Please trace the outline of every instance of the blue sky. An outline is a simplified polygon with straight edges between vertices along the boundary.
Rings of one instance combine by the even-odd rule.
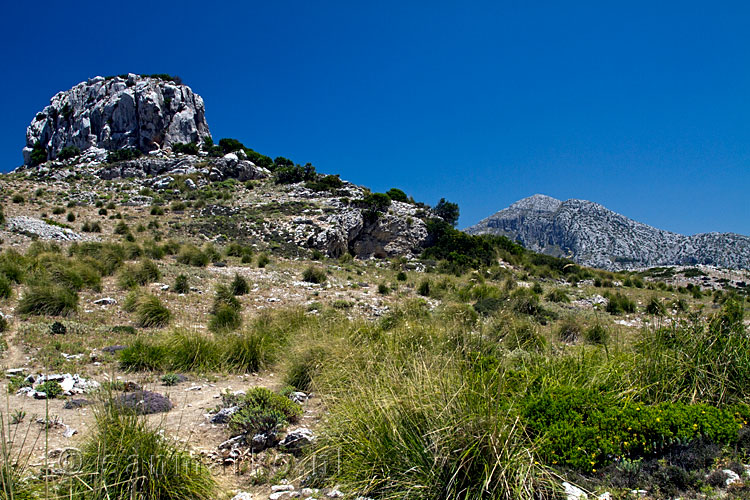
[[[92,76],[131,72],[177,74],[204,98],[213,138],[233,137],[270,156],[285,156],[381,192],[395,186],[432,205],[443,196],[461,206],[460,227],[465,227],[523,197],[539,192],[562,199],[587,198],[647,224],[687,234],[716,231],[750,234],[750,34],[750,5],[745,2],[502,2],[337,2],[193,2],[7,2],[1,23],[3,119],[0,123],[0,170],[8,171],[21,163],[26,126],[52,95]]]

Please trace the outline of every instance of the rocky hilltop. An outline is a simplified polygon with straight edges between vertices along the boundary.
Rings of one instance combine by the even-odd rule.
[[[704,264],[736,269],[750,267],[750,237],[734,234],[709,233],[687,236],[658,229],[630,219],[593,202],[573,199],[564,201],[538,194],[521,200],[466,229],[469,234],[488,234],[503,235],[518,241],[528,249],[551,255],[568,257],[581,264],[611,270],[643,268],[655,266]]]
[[[217,238],[285,249],[287,254],[298,254],[300,249],[318,250],[333,258],[348,253],[361,258],[418,255],[427,239],[426,218],[433,215],[427,206],[393,200],[374,211],[368,202],[369,190],[342,180],[337,176],[320,174],[309,164],[303,167],[281,156],[275,160],[247,148],[236,139],[225,139],[214,145],[206,123],[203,99],[186,86],[165,75],[145,76],[130,74],[125,77],[95,77],[53,97],[50,105],[37,115],[28,128],[23,166],[14,171],[21,177],[43,184],[69,185],[70,203],[93,207],[99,199],[96,193],[111,185],[117,185],[117,195],[127,205],[162,212],[161,205],[185,199],[197,202],[200,208],[186,217],[177,210],[174,223],[184,237]],[[10,221],[19,233],[64,240],[81,239],[81,235],[63,233],[43,223],[21,219]],[[225,198],[213,198],[219,190]]]
[[[65,147],[83,152],[94,150],[110,151],[126,148],[133,148],[146,153],[177,143],[200,143],[211,134],[205,119],[205,110],[202,98],[177,79],[165,75],[147,76],[130,74],[126,76],[104,77],[98,76],[55,95],[44,109],[36,115],[27,129],[26,146],[23,150],[24,166],[58,158]]]

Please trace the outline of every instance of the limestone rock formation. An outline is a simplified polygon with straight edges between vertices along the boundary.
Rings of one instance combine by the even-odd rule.
[[[175,143],[200,143],[211,135],[206,120],[203,100],[187,86],[159,77],[147,77],[130,74],[125,77],[104,78],[100,76],[90,79],[52,97],[50,104],[37,114],[27,129],[26,146],[23,150],[24,165],[30,165],[35,161],[32,155],[36,144],[39,151],[42,147],[47,160],[58,158],[64,147],[74,147],[83,152],[93,148],[112,151],[128,147],[147,153]]]
[[[518,241],[528,249],[547,254],[566,257],[585,265],[612,270],[671,265],[688,265],[703,264],[731,268],[750,268],[750,237],[730,233],[726,234],[710,233],[687,236],[654,228],[632,220],[591,201],[570,199],[564,202],[544,195],[535,195],[519,201],[466,229],[469,234],[490,234],[503,235]]]

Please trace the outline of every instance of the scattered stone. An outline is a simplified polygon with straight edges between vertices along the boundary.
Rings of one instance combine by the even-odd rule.
[[[83,359],[81,358],[85,357],[83,353],[77,354],[73,354],[61,353],[61,356],[65,359],[70,361]]]
[[[344,495],[338,488],[334,488],[325,494],[329,498],[340,498],[344,496]]]
[[[91,404],[90,400],[84,399],[69,399],[64,403],[63,408],[66,409],[77,409]]]
[[[240,492],[231,499],[234,500],[253,500],[253,496],[250,493],[246,492]]]
[[[289,484],[279,484],[275,485],[271,485],[271,491],[274,492],[283,492],[292,491],[295,489],[293,485]]]
[[[117,303],[117,302],[114,298],[108,297],[103,297],[105,298],[98,299],[92,302],[94,303],[92,304],[105,306],[108,305],[113,305]]]
[[[6,378],[10,378],[14,377],[23,376],[26,372],[25,368],[13,368],[15,369],[10,369],[6,370]]]
[[[63,432],[63,436],[67,438],[71,438],[74,435],[78,433],[77,429],[65,425],[65,431]]]
[[[66,241],[79,241],[93,239],[89,236],[85,237],[77,233],[70,229],[49,224],[42,220],[25,216],[8,218],[7,226],[8,230],[34,238],[35,237],[45,240]]]
[[[210,417],[210,422],[216,424],[224,424],[228,423],[232,415],[238,411],[239,411],[239,406],[232,406],[230,407],[224,408],[219,411],[214,415]]]
[[[127,346],[121,345],[114,345],[110,346],[102,347],[101,351],[104,352],[111,354],[115,354],[115,353],[125,349],[127,348]]]
[[[283,450],[292,453],[297,453],[315,440],[315,436],[309,428],[302,427],[292,431],[290,431],[279,444],[279,447]]]
[[[221,450],[226,449],[231,449],[236,447],[242,444],[245,440],[245,435],[240,435],[234,437],[219,444],[218,448]]]
[[[300,391],[296,391],[289,394],[288,398],[293,401],[299,404],[306,402],[309,396],[304,392]]]
[[[577,487],[567,482],[562,483],[567,500],[578,500],[587,499],[588,495],[584,491]]]

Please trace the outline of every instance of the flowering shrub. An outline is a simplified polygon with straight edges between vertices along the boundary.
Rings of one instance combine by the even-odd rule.
[[[588,389],[558,388],[526,400],[522,413],[527,425],[527,432],[539,441],[538,456],[549,465],[566,465],[585,472],[595,472],[598,467],[623,459],[633,460],[641,457],[658,455],[674,444],[685,444],[701,437],[718,444],[731,444],[737,440],[739,430],[746,422],[749,414],[747,405],[739,405],[723,409],[704,404],[662,403],[651,405],[618,401],[609,395]]]

